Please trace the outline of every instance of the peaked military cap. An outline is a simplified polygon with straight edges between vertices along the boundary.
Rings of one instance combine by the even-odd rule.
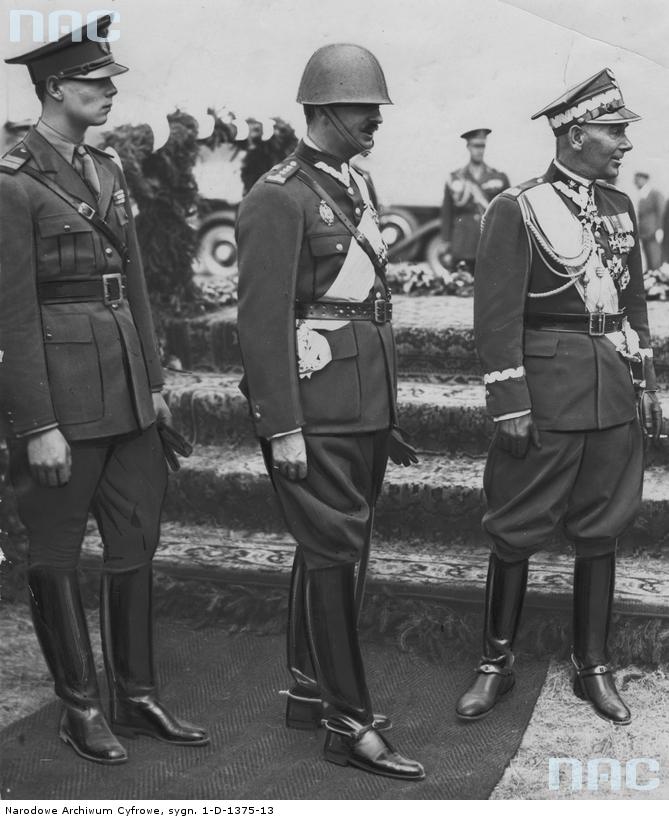
[[[599,124],[615,125],[623,123],[638,121],[641,117],[625,107],[622,94],[613,73],[608,67],[570,89],[543,109],[532,115],[531,119],[535,120],[541,116],[546,116],[552,129],[556,136],[567,132],[572,125],[593,122]]]
[[[61,79],[99,79],[127,72],[128,68],[115,62],[109,43],[105,38],[112,19],[110,15],[104,15],[93,22],[69,33],[55,41],[46,44],[25,54],[4,61],[9,64],[22,64],[28,67],[32,81],[35,84],[53,75]],[[89,26],[96,31],[97,40],[89,38]]]
[[[491,129],[487,128],[479,128],[466,131],[460,135],[462,139],[469,140],[477,138],[485,138],[491,133]]]

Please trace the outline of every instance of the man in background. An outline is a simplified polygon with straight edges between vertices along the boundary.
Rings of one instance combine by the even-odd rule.
[[[634,183],[638,191],[636,204],[639,234],[645,258],[645,270],[658,270],[662,263],[662,235],[664,208],[664,199],[661,193],[651,186],[649,174],[644,171],[637,171],[634,176]]]
[[[473,274],[480,233],[482,217],[490,201],[498,194],[509,186],[508,177],[503,173],[487,165],[484,161],[487,138],[492,130],[488,128],[479,128],[464,132],[460,137],[465,140],[470,159],[466,165],[452,172],[446,183],[441,215],[442,223],[442,237],[444,241],[443,255],[451,259],[450,266],[451,270],[461,269]]]

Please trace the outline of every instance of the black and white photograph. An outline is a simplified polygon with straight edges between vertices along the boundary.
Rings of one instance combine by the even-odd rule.
[[[0,794],[8,815],[70,814],[299,817],[336,812],[398,811],[406,800],[430,818],[481,800],[521,814],[529,801],[574,801],[573,811],[588,812],[595,801],[648,800],[653,813],[669,800],[669,420],[669,7],[661,0],[384,0],[105,0],[0,0]]]

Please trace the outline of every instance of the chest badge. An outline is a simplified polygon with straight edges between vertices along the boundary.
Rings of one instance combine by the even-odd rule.
[[[322,221],[328,226],[333,226],[335,221],[335,217],[333,212],[330,206],[323,200],[321,200],[319,206],[319,215]]]

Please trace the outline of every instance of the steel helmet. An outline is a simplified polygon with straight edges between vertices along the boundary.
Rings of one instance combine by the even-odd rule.
[[[297,95],[297,103],[322,106],[336,104],[391,104],[385,78],[379,62],[371,52],[365,48],[354,44],[339,43],[327,45],[320,48],[311,56],[304,70]]]

